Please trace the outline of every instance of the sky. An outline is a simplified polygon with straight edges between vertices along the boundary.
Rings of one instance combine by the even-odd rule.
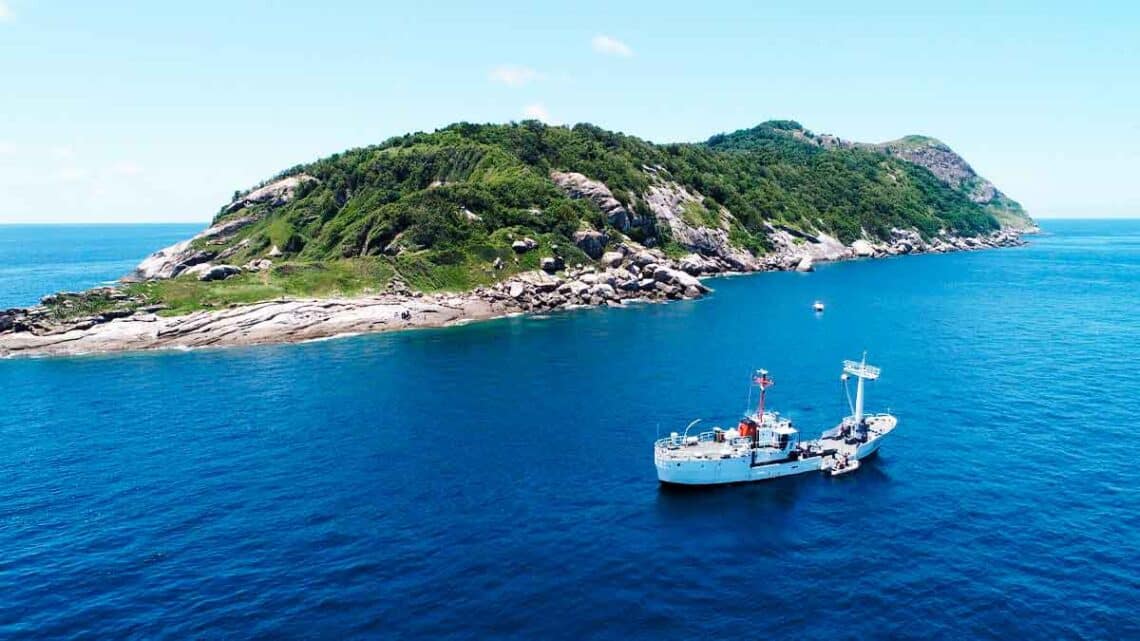
[[[1037,217],[1140,217],[1140,4],[955,2],[927,9],[916,2],[548,2],[506,3],[484,2],[104,2],[48,0],[0,0],[0,222],[206,222],[233,194],[293,165],[412,131],[431,131],[456,121],[499,122],[536,118],[557,124],[588,122],[658,142],[695,141],[771,119],[794,119],[816,132],[875,143],[915,133],[936,136]]]

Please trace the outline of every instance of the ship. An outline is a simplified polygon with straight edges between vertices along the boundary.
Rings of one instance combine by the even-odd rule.
[[[841,379],[846,391],[849,379],[855,378],[856,393],[853,405],[847,395],[851,413],[816,439],[801,440],[799,430],[791,420],[765,407],[768,391],[775,382],[767,370],[757,370],[752,376],[750,389],[759,388],[759,403],[755,410],[747,412],[736,427],[726,429],[719,427],[693,435],[688,434],[700,419],[691,422],[683,433],[674,432],[654,443],[654,456],[659,482],[670,485],[717,485],[759,481],[812,472],[836,476],[856,471],[860,461],[877,453],[885,437],[897,427],[898,419],[888,412],[871,414],[864,413],[865,383],[880,378],[880,368],[867,364],[865,354],[861,361],[844,361]]]

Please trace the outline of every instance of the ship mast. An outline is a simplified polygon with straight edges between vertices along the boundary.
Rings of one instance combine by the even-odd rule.
[[[856,425],[861,425],[864,417],[864,380],[875,380],[879,377],[880,369],[866,363],[866,354],[864,351],[862,361],[858,362],[847,360],[843,364],[845,374],[857,377],[857,390],[854,411],[854,417]]]
[[[768,376],[768,371],[764,369],[759,369],[754,377],[754,382],[759,386],[760,392],[760,396],[758,410],[758,423],[762,424],[765,405],[766,390],[774,384],[774,380]]]

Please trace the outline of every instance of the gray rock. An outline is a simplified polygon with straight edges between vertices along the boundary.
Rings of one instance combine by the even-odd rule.
[[[512,243],[512,249],[517,253],[524,253],[536,248],[539,244],[534,239],[528,238],[517,240]]]
[[[564,283],[561,279],[544,271],[535,270],[516,275],[516,279],[536,290],[536,291],[545,293],[557,290]]]
[[[581,297],[587,294],[590,289],[590,285],[579,281],[570,281],[569,286],[571,295],[578,297]]]
[[[602,264],[608,267],[616,267],[621,264],[621,263],[625,255],[617,251],[611,251],[609,252],[605,252],[601,257]]]
[[[875,251],[872,245],[867,241],[863,239],[859,239],[850,244],[855,255],[861,257],[869,257],[874,256]]]
[[[564,172],[552,171],[550,177],[571,198],[589,200],[602,211],[610,224],[624,232],[634,227],[642,227],[647,225],[651,222],[622,205],[613,195],[610,189],[603,183],[589,179],[585,175],[574,172]]]
[[[508,294],[511,298],[518,299],[522,297],[525,292],[525,286],[520,282],[515,281],[511,283],[509,287]]]
[[[542,270],[551,273],[564,269],[565,263],[561,257],[556,256],[554,257],[544,257],[541,261],[541,266]]]
[[[264,203],[274,207],[282,205],[292,200],[295,196],[297,188],[308,182],[319,182],[317,178],[304,174],[300,174],[278,180],[274,182],[252,190],[236,199],[225,208],[226,214],[251,205]]]
[[[795,271],[800,272],[809,272],[814,271],[813,260],[810,256],[804,256],[798,263],[795,268]]]
[[[705,262],[698,254],[690,253],[682,258],[678,265],[680,269],[691,275],[696,276],[705,271]]]
[[[598,259],[603,255],[605,246],[609,242],[609,237],[605,234],[601,232],[593,230],[576,231],[573,235],[573,239],[576,246],[593,259]]]
[[[633,264],[643,268],[656,263],[664,256],[648,250],[643,250],[632,255],[630,259]]]
[[[210,266],[210,268],[202,271],[198,277],[200,281],[212,281],[223,280],[242,272],[238,266],[222,264]]]
[[[604,299],[612,299],[616,298],[616,292],[614,288],[608,284],[604,283],[599,283],[590,288],[590,293]]]

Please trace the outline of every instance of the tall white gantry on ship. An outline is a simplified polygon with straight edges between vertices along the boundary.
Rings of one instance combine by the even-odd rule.
[[[698,421],[692,422],[682,435],[676,432],[655,442],[654,452],[658,478],[663,484],[710,485],[756,481],[803,473],[823,471],[835,475],[858,469],[859,461],[877,452],[883,440],[897,425],[897,418],[888,413],[866,415],[864,411],[865,381],[879,379],[880,369],[867,364],[865,356],[861,361],[844,361],[841,380],[846,384],[850,377],[856,378],[856,394],[850,415],[815,440],[800,440],[799,432],[789,420],[765,408],[767,390],[775,383],[766,370],[757,370],[751,383],[759,388],[759,403],[755,411],[746,414],[735,428],[718,428],[690,436],[689,431]]]

